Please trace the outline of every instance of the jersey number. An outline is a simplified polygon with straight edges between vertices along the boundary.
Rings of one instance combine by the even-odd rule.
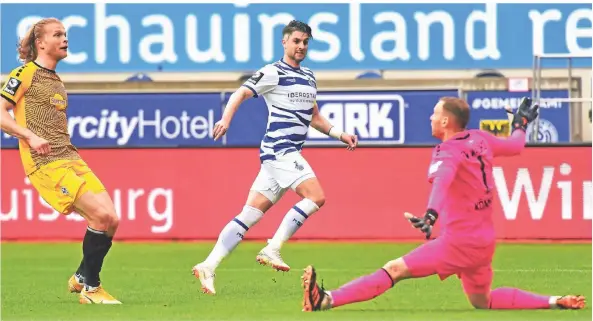
[[[487,182],[487,176],[485,170],[485,164],[483,160],[481,155],[477,157],[477,158],[480,163],[480,167],[482,175],[484,185],[486,189],[487,193],[491,192]]]

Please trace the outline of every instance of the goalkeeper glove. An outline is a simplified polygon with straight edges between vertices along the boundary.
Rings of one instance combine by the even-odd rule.
[[[513,114],[512,125],[513,128],[512,131],[519,129],[526,131],[527,125],[538,117],[538,112],[539,104],[532,104],[532,99],[524,97],[519,107],[515,113],[511,111],[507,110],[508,113]]]
[[[423,218],[421,218],[414,216],[408,218],[414,228],[418,228],[421,232],[425,234],[426,239],[429,239],[432,233],[433,226],[436,222],[438,218],[438,213],[432,209],[428,209],[425,214]]]

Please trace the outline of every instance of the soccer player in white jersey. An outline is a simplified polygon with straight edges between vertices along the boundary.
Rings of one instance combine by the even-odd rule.
[[[255,258],[258,262],[280,271],[289,271],[290,267],[284,262],[280,254],[281,247],[302,225],[306,219],[319,210],[325,201],[324,192],[313,170],[300,153],[310,126],[346,144],[348,150],[354,150],[357,145],[357,136],[336,130],[320,113],[315,100],[317,92],[315,76],[311,70],[300,65],[306,56],[312,29],[305,23],[298,21],[291,21],[283,30],[284,57],[279,61],[265,66],[259,70],[238,89],[229,99],[221,120],[216,123],[213,132],[215,140],[221,138],[228,129],[234,114],[242,102],[252,97],[263,96],[269,110],[267,130],[260,147],[261,168],[251,187],[247,200],[241,212],[224,227],[215,246],[206,260],[193,267],[193,273],[200,281],[204,293],[215,294],[214,282],[215,270],[224,258],[237,246],[244,236],[282,196],[289,187],[303,199],[288,211],[275,234]]]

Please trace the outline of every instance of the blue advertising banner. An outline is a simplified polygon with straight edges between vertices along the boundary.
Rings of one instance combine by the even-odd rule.
[[[82,4],[2,4],[0,15],[2,26],[1,71],[4,75],[19,66],[14,45],[30,26],[43,17],[57,17],[63,21],[69,36],[69,55],[58,67],[59,72],[130,72],[173,71],[252,71],[280,58],[283,50],[280,42],[283,25],[296,18],[311,25],[314,38],[310,44],[306,65],[314,70],[365,69],[446,69],[471,68],[531,68],[534,53],[592,54],[591,24],[591,4],[538,3],[520,4],[469,4],[361,3],[357,1],[351,3],[315,4],[191,4],[187,3],[147,4],[90,3]],[[574,60],[574,67],[591,67],[591,58]],[[543,66],[566,66],[566,60],[547,60]]]
[[[531,97],[531,92],[524,93],[520,92],[496,91],[475,91],[473,92],[467,92],[467,99],[471,109],[471,117],[469,127],[474,128],[481,128],[505,136],[510,133],[510,127],[504,107],[508,105],[514,109],[518,108],[523,96]],[[568,91],[564,90],[542,90],[541,95],[539,114],[540,113],[537,137],[537,142],[534,138],[534,123],[530,124],[527,129],[527,142],[554,143],[560,142],[565,143],[570,142],[570,116],[569,103],[554,101],[555,98],[568,98]]]
[[[223,144],[220,140],[216,141],[212,140],[212,129],[215,123],[221,116],[221,99],[219,93],[205,94],[70,94],[67,111],[69,130],[73,144],[79,148],[92,147],[161,147],[184,146],[214,146]],[[13,147],[18,146],[18,140],[2,132],[1,147]]]
[[[222,115],[222,110],[231,93],[195,93],[191,94],[69,94],[68,114],[69,130],[73,142],[78,148],[101,147],[152,147],[259,146],[267,127],[268,111],[263,98],[253,98],[244,102],[238,110],[224,139],[215,142],[212,138],[212,128]],[[320,113],[330,120],[338,129],[359,135],[360,145],[431,144],[438,142],[432,137],[429,118],[440,97],[459,95],[456,90],[439,91],[371,91],[349,92],[320,92],[317,96]],[[338,141],[311,128],[306,146],[341,145]],[[0,142],[3,148],[17,147],[17,139],[2,133]]]
[[[224,139],[215,142],[212,138],[212,127],[221,118],[223,107],[232,93],[193,93],[155,94],[69,94],[68,114],[69,130],[73,142],[78,148],[107,147],[160,147],[259,146],[267,127],[268,111],[263,98],[251,98],[244,102],[238,110]],[[379,145],[422,144],[432,145],[439,142],[431,134],[430,117],[439,98],[447,96],[458,97],[458,90],[438,90],[432,91],[380,91],[318,92],[317,99],[320,113],[339,129],[359,136],[361,146]],[[471,109],[469,128],[479,128],[504,136],[510,134],[510,127],[504,106],[508,105],[516,109],[523,96],[531,94],[500,91],[467,92],[467,99]],[[567,91],[557,90],[546,90],[541,93],[538,142],[570,142],[569,109],[568,104],[554,101],[555,98],[567,98]],[[341,145],[342,143],[311,128],[305,146]],[[0,133],[2,148],[17,147],[17,140],[4,133]],[[533,125],[528,126],[528,138],[532,137]]]

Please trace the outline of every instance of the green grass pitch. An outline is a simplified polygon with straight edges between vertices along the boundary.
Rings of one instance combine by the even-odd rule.
[[[287,273],[277,272],[257,264],[254,258],[264,243],[245,242],[218,268],[216,282],[217,296],[207,296],[201,293],[199,283],[191,274],[191,267],[206,257],[213,243],[116,243],[106,259],[102,274],[103,284],[109,292],[124,303],[120,306],[80,305],[76,295],[67,292],[66,282],[77,266],[81,257],[81,243],[3,243],[1,249],[1,320],[301,320],[507,320],[592,320],[591,308],[580,311],[543,310],[537,311],[476,311],[466,301],[459,280],[454,276],[442,282],[435,276],[424,279],[403,281],[383,295],[371,301],[351,305],[320,313],[305,313],[300,311],[302,294],[300,280],[302,269],[308,264],[314,264],[326,288],[332,289],[360,275],[372,272],[389,260],[404,254],[418,244],[378,243],[314,243],[296,242],[288,243],[283,250],[283,256],[293,270]],[[494,286],[512,286],[546,294],[583,293],[590,300],[592,288],[592,244],[499,244],[494,263],[495,273]]]

